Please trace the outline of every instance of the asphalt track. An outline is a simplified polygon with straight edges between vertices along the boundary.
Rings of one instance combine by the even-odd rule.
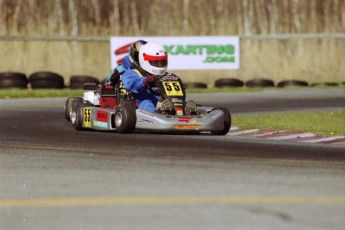
[[[64,119],[63,110],[64,98],[48,99],[22,99],[0,100],[0,230],[42,229],[343,229],[345,222],[345,145],[324,145],[262,140],[249,137],[200,135],[176,135],[139,132],[126,135],[113,132],[77,131]],[[197,102],[206,105],[219,105],[229,108],[233,115],[244,113],[298,111],[302,110],[313,111],[345,109],[345,90],[336,88],[324,89],[294,90],[268,90],[263,92],[203,95],[189,95]]]

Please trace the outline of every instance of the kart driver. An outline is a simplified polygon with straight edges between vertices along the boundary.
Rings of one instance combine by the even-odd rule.
[[[122,77],[122,81],[124,86],[126,90],[130,91],[134,94],[138,104],[139,109],[147,110],[151,112],[155,112],[157,103],[159,98],[159,93],[152,90],[151,87],[155,86],[159,76],[165,75],[166,73],[168,62],[168,56],[163,46],[157,43],[152,42],[148,42],[140,48],[137,59],[133,59],[134,66],[126,70]]]
[[[131,44],[128,55],[124,57],[123,62],[113,69],[108,76],[105,81],[105,85],[111,85],[114,87],[118,81],[121,75],[128,69],[132,67],[134,67],[134,68],[139,65],[138,61],[138,57],[141,46],[142,46],[147,43],[146,41],[142,40],[137,40]]]

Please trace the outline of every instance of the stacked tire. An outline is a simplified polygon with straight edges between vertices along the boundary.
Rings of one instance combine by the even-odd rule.
[[[294,86],[305,87],[310,85],[305,81],[299,80],[283,80],[281,81],[276,85],[281,88],[284,87]]]
[[[215,87],[219,88],[226,87],[242,87],[244,86],[244,82],[240,80],[232,78],[222,78],[217,80],[216,79],[215,86]]]
[[[6,89],[13,88],[26,89],[28,84],[28,80],[26,75],[24,73],[14,72],[2,72],[4,73],[0,73],[0,89]]]
[[[185,84],[184,82],[184,87],[187,89],[193,89],[191,88],[198,89],[205,89],[207,88],[207,84],[200,82],[186,82]]]
[[[40,72],[36,72],[30,75],[28,79],[32,89],[63,89],[64,87],[64,78],[60,75],[56,73],[47,71],[42,71]]]
[[[248,80],[245,84],[245,86],[250,88],[261,87],[259,88],[264,87],[273,87],[275,86],[273,81],[268,79],[257,78],[255,79]]]
[[[309,86],[308,82],[301,80],[281,80],[277,85],[271,80],[263,78],[255,78],[244,82],[238,79],[232,78],[222,78],[215,81],[215,87],[219,88],[222,87],[242,87],[244,86],[249,88],[260,87],[274,87],[276,86],[280,88],[292,86],[303,87]],[[340,84],[332,84],[332,86],[335,86]],[[331,84],[326,85],[331,87]]]
[[[83,89],[86,82],[96,82],[94,83],[99,84],[100,82],[98,79],[92,76],[84,75],[73,75],[72,77],[71,75],[69,87],[71,89]]]

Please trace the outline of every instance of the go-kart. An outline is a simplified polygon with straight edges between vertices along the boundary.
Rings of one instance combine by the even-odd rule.
[[[95,83],[85,83],[83,97],[68,97],[65,104],[65,118],[72,123],[76,130],[84,130],[88,129],[95,130],[105,130],[116,131],[119,133],[131,133],[137,130],[143,130],[155,132],[188,133],[195,132],[195,133],[207,131],[214,135],[224,135],[228,133],[231,125],[231,116],[229,111],[225,108],[208,107],[197,105],[191,108],[186,100],[186,93],[181,79],[177,76],[173,74],[166,74],[158,79],[155,87],[151,89],[160,94],[160,98],[155,112],[138,109],[135,97],[132,93],[124,89],[121,80],[114,87],[109,85],[104,86],[100,86]],[[166,99],[170,105],[169,109],[159,107]]]

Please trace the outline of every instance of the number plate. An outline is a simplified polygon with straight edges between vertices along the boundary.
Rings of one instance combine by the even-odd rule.
[[[164,82],[163,85],[167,96],[183,96],[183,91],[181,89],[180,83],[177,81],[171,81],[169,82]]]
[[[89,108],[84,108],[84,126],[87,127],[91,127],[91,109]]]

